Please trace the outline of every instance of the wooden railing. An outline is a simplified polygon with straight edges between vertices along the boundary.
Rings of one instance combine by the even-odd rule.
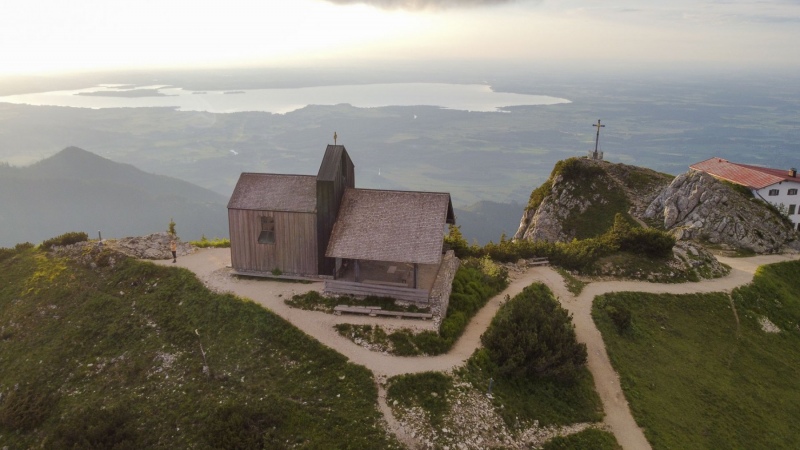
[[[369,284],[346,281],[334,280],[326,280],[324,288],[324,294],[345,295],[352,295],[356,297],[365,297],[370,295],[393,298],[397,300],[411,302],[426,305],[429,303],[429,291],[422,289],[416,289],[383,284]]]

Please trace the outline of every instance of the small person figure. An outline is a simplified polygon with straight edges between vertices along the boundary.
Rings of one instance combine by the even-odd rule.
[[[175,239],[173,238],[170,243],[170,247],[173,258],[173,263],[176,263],[177,249],[177,243]]]

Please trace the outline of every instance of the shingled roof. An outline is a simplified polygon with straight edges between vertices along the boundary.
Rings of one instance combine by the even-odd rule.
[[[333,181],[337,175],[337,169],[341,170],[340,161],[344,155],[347,155],[345,148],[341,145],[327,145],[324,157],[323,158],[318,172],[317,179],[321,181]],[[347,157],[349,161],[349,156],[347,156]]]
[[[450,195],[446,193],[415,192],[361,189],[347,189],[344,194],[339,213],[325,256],[339,258],[410,263],[435,264],[440,263],[445,223],[454,223],[454,218]]]
[[[316,176],[251,173],[242,173],[238,181],[228,204],[228,209],[263,210],[297,212],[316,212]]]

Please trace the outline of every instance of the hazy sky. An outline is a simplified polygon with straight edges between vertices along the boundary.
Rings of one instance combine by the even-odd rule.
[[[674,0],[670,1],[630,0],[595,1],[583,0],[306,0],[141,0],[3,0],[0,17],[0,74],[153,66],[288,65],[352,59],[454,59],[461,60],[510,59],[527,62],[649,65],[660,61],[678,65],[710,64],[763,68],[800,66],[800,0]]]

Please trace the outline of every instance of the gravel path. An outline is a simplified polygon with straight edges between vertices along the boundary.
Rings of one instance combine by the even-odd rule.
[[[642,431],[635,423],[619,383],[619,377],[611,365],[600,333],[591,317],[591,305],[595,296],[610,292],[627,291],[680,294],[729,291],[751,281],[758,266],[782,261],[798,259],[798,255],[766,255],[747,258],[717,258],[732,267],[731,274],[723,278],[694,283],[664,284],[630,281],[612,281],[592,282],[576,297],[567,291],[561,276],[550,267],[535,267],[515,276],[507,288],[488,302],[471,321],[464,333],[449,353],[433,357],[400,357],[373,352],[339,335],[332,326],[338,323],[379,323],[383,326],[430,329],[430,323],[398,319],[355,316],[340,316],[291,308],[283,300],[297,294],[322,289],[322,282],[304,284],[229,277],[230,249],[203,249],[191,255],[180,257],[175,265],[193,271],[210,288],[219,292],[229,292],[252,300],[273,311],[325,345],[346,356],[354,363],[365,366],[373,372],[380,385],[386,378],[401,374],[429,371],[446,371],[462,365],[480,344],[480,338],[507,295],[513,297],[525,287],[535,282],[542,282],[552,290],[564,307],[572,313],[578,340],[586,344],[588,352],[588,366],[592,374],[605,411],[604,423],[608,426],[624,449],[651,449]],[[388,410],[384,399],[381,410],[387,418],[387,422],[401,440],[409,444],[408,437]],[[169,260],[155,262],[166,266],[173,265]]]

